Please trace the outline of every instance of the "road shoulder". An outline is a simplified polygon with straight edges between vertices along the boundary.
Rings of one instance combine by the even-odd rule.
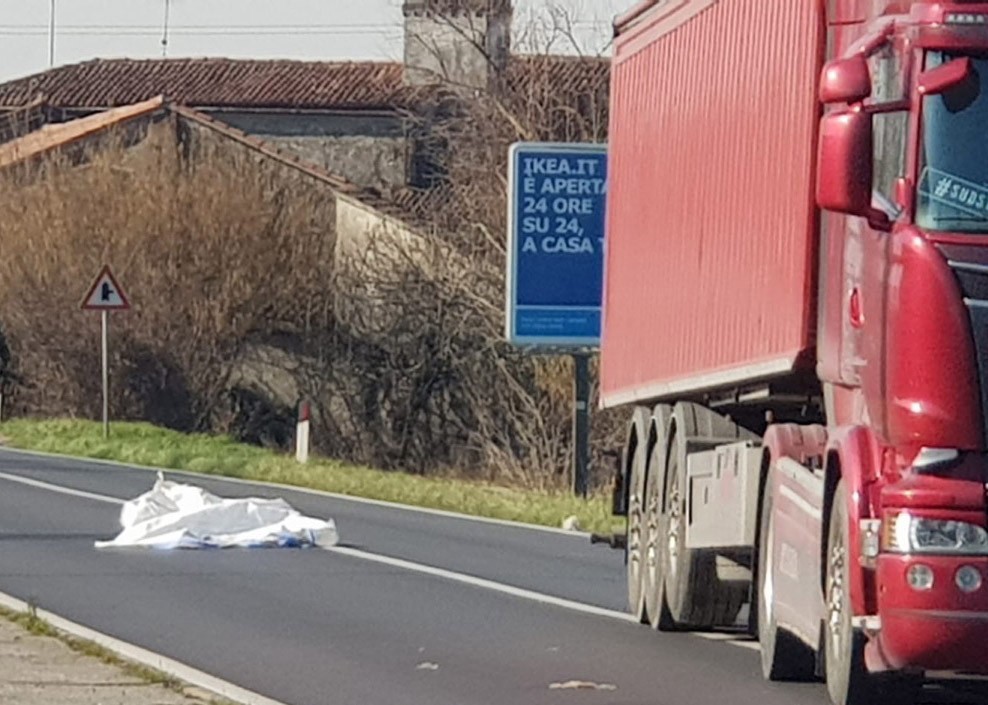
[[[81,642],[72,642],[44,622],[31,622],[21,615],[6,611],[0,613],[0,702],[21,705],[46,705],[57,702],[63,705],[205,705],[219,702],[207,695],[177,681],[161,682],[142,673],[139,667],[116,663],[109,663],[93,649],[87,654]]]

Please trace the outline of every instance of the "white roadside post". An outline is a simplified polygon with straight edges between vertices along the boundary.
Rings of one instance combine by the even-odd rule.
[[[109,433],[109,355],[108,351],[109,337],[109,313],[114,310],[128,310],[130,306],[129,300],[115,278],[109,266],[105,265],[95,279],[81,306],[82,310],[96,310],[101,312],[101,364],[103,437],[108,439]]]
[[[309,454],[309,449],[310,441],[309,437],[311,412],[310,405],[308,401],[303,400],[299,406],[296,435],[296,458],[299,463],[307,463]]]

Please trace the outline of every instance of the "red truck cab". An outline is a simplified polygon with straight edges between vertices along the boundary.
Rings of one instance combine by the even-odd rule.
[[[988,55],[988,2],[898,0],[646,0],[616,22],[601,372],[602,406],[632,406],[616,495],[617,513],[627,515],[628,607],[642,622],[666,631],[733,625],[747,602],[750,632],[759,637],[764,675],[770,679],[824,679],[834,705],[914,700],[925,677],[940,673],[988,675]]]
[[[841,216],[831,219],[844,248],[855,250],[856,267],[822,283],[841,294],[826,297],[818,347],[821,380],[834,391],[829,421],[834,435],[864,433],[871,458],[850,460],[858,469],[843,478],[849,500],[849,556],[859,560],[847,568],[852,620],[864,628],[863,653],[868,670],[988,672],[988,592],[982,584],[988,573],[986,415],[988,395],[988,207],[988,4],[900,3],[862,29],[861,36],[823,69],[819,100],[830,108],[821,124],[817,197],[820,207]],[[841,620],[839,589],[830,579],[827,621],[833,626]]]

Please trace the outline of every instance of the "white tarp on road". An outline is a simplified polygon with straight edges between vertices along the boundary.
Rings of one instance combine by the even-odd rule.
[[[232,499],[220,498],[198,487],[168,481],[159,473],[157,481],[150,491],[124,504],[120,513],[121,533],[112,540],[96,542],[96,548],[135,547],[165,548],[293,547],[312,546],[333,546],[339,541],[334,521],[303,516],[282,499],[266,499],[258,498]]]

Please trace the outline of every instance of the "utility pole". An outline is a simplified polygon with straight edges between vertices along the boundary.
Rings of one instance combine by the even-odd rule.
[[[54,67],[55,57],[55,37],[56,15],[56,0],[50,0],[49,40],[49,68]]]
[[[167,53],[169,37],[170,11],[170,0],[164,0],[164,11],[163,34],[161,42],[162,48],[162,57],[167,58]]]

